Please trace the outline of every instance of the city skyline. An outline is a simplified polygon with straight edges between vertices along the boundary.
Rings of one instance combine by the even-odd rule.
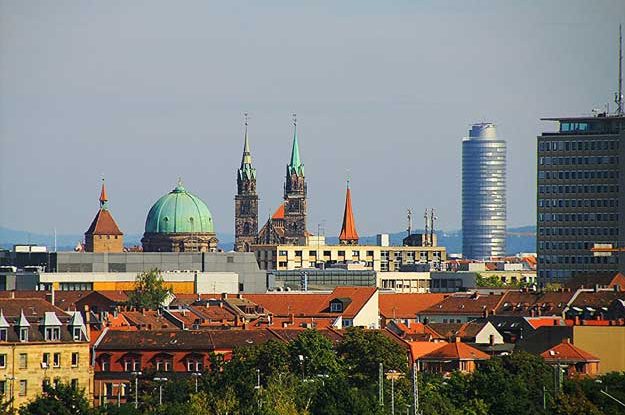
[[[188,9],[171,9],[155,2],[145,20],[141,8],[112,3],[105,14],[102,6],[60,1],[52,6],[1,3],[0,47],[4,58],[0,63],[0,227],[43,233],[84,233],[95,211],[100,179],[105,176],[110,198],[110,208],[125,233],[142,233],[148,208],[182,176],[187,188],[205,201],[214,215],[217,232],[234,233],[232,206],[243,140],[243,112],[250,112],[250,145],[258,175],[259,219],[263,223],[280,202],[291,138],[290,113],[298,112],[300,144],[309,184],[309,227],[314,233],[322,220],[326,236],[340,233],[346,175],[352,177],[354,216],[361,235],[404,230],[406,207],[418,212],[431,206],[437,209],[439,229],[459,229],[461,213],[461,137],[472,122],[493,121],[509,148],[508,183],[508,227],[535,224],[535,137],[544,130],[540,117],[587,113],[611,100],[616,84],[616,34],[625,14],[614,1],[598,7],[585,7],[581,2],[556,2],[540,7],[474,2],[472,6],[420,4],[337,6],[328,10],[321,6],[287,7],[278,3],[262,9],[252,4],[212,7],[194,2]],[[576,50],[584,50],[584,65],[576,65]],[[565,25],[573,20],[580,28],[572,34]],[[175,23],[173,30],[160,30],[170,18]],[[348,18],[353,29],[346,33],[341,23]],[[435,35],[438,42],[423,42],[426,34]],[[316,28],[324,21],[324,34]]]

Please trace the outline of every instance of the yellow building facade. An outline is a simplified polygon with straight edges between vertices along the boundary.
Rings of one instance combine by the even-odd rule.
[[[0,393],[3,393],[4,400],[14,399],[13,406],[17,408],[41,394],[44,382],[53,382],[58,379],[62,382],[71,384],[85,391],[86,398],[91,401],[93,397],[93,371],[90,365],[89,342],[82,342],[60,343],[38,342],[18,342],[10,343],[0,342]]]
[[[621,372],[625,370],[625,326],[580,326],[573,326],[573,339],[574,345],[591,354],[600,358],[599,373],[602,374],[617,371]]]

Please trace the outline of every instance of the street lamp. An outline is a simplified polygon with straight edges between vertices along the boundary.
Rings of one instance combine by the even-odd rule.
[[[400,377],[401,377],[401,373],[398,372],[394,370],[390,370],[386,373],[387,379],[391,379],[391,414],[394,415],[395,413],[394,389],[394,381]]]
[[[135,390],[135,409],[138,409],[138,377],[142,375],[142,372],[140,371],[134,371],[130,373],[132,374],[130,375],[134,376]]]
[[[198,378],[203,375],[199,372],[194,372],[191,374],[195,379],[195,393],[198,393]]]
[[[304,363],[304,356],[300,354],[298,357],[302,372],[302,380],[303,382],[305,378]]]
[[[156,377],[152,379],[155,380],[153,381],[159,382],[159,406],[162,406],[162,393],[163,383],[168,381],[168,379],[163,377]]]
[[[259,391],[261,387],[260,382],[260,369],[256,369],[257,377],[257,385],[253,388]]]

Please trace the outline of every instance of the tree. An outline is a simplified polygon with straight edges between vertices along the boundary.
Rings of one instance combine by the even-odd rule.
[[[360,385],[373,383],[377,382],[379,368],[379,364],[382,363],[385,371],[394,370],[403,373],[407,373],[407,353],[402,347],[378,331],[366,330],[359,328],[348,328],[343,338],[337,348],[338,353],[342,358],[347,370],[350,374],[355,382]]]
[[[339,372],[341,368],[331,341],[317,330],[307,329],[298,336],[289,346],[293,371],[296,372],[300,370],[305,371],[306,376],[329,375]]]
[[[43,393],[32,401],[20,408],[19,415],[87,415],[95,413],[90,408],[83,389],[78,389],[68,384],[55,381],[53,385],[46,381],[43,385]]]
[[[131,306],[142,309],[157,309],[167,298],[172,292],[171,287],[166,287],[161,272],[157,269],[152,269],[152,270],[139,274],[136,277],[134,290],[129,295],[128,301]]]

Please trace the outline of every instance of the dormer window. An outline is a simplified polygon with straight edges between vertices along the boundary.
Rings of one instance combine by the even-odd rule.
[[[20,342],[27,342],[28,340],[28,328],[26,327],[21,327],[19,331],[19,336]]]
[[[72,331],[74,341],[80,341],[81,339],[81,328],[79,327],[74,327]]]
[[[0,328],[0,341],[7,341],[7,339],[8,333],[6,328]]]
[[[330,305],[330,312],[339,313],[343,311],[343,305],[342,303],[337,301],[338,302],[332,302]]]
[[[45,340],[48,341],[56,341],[60,340],[60,328],[58,327],[46,327],[45,330]]]

